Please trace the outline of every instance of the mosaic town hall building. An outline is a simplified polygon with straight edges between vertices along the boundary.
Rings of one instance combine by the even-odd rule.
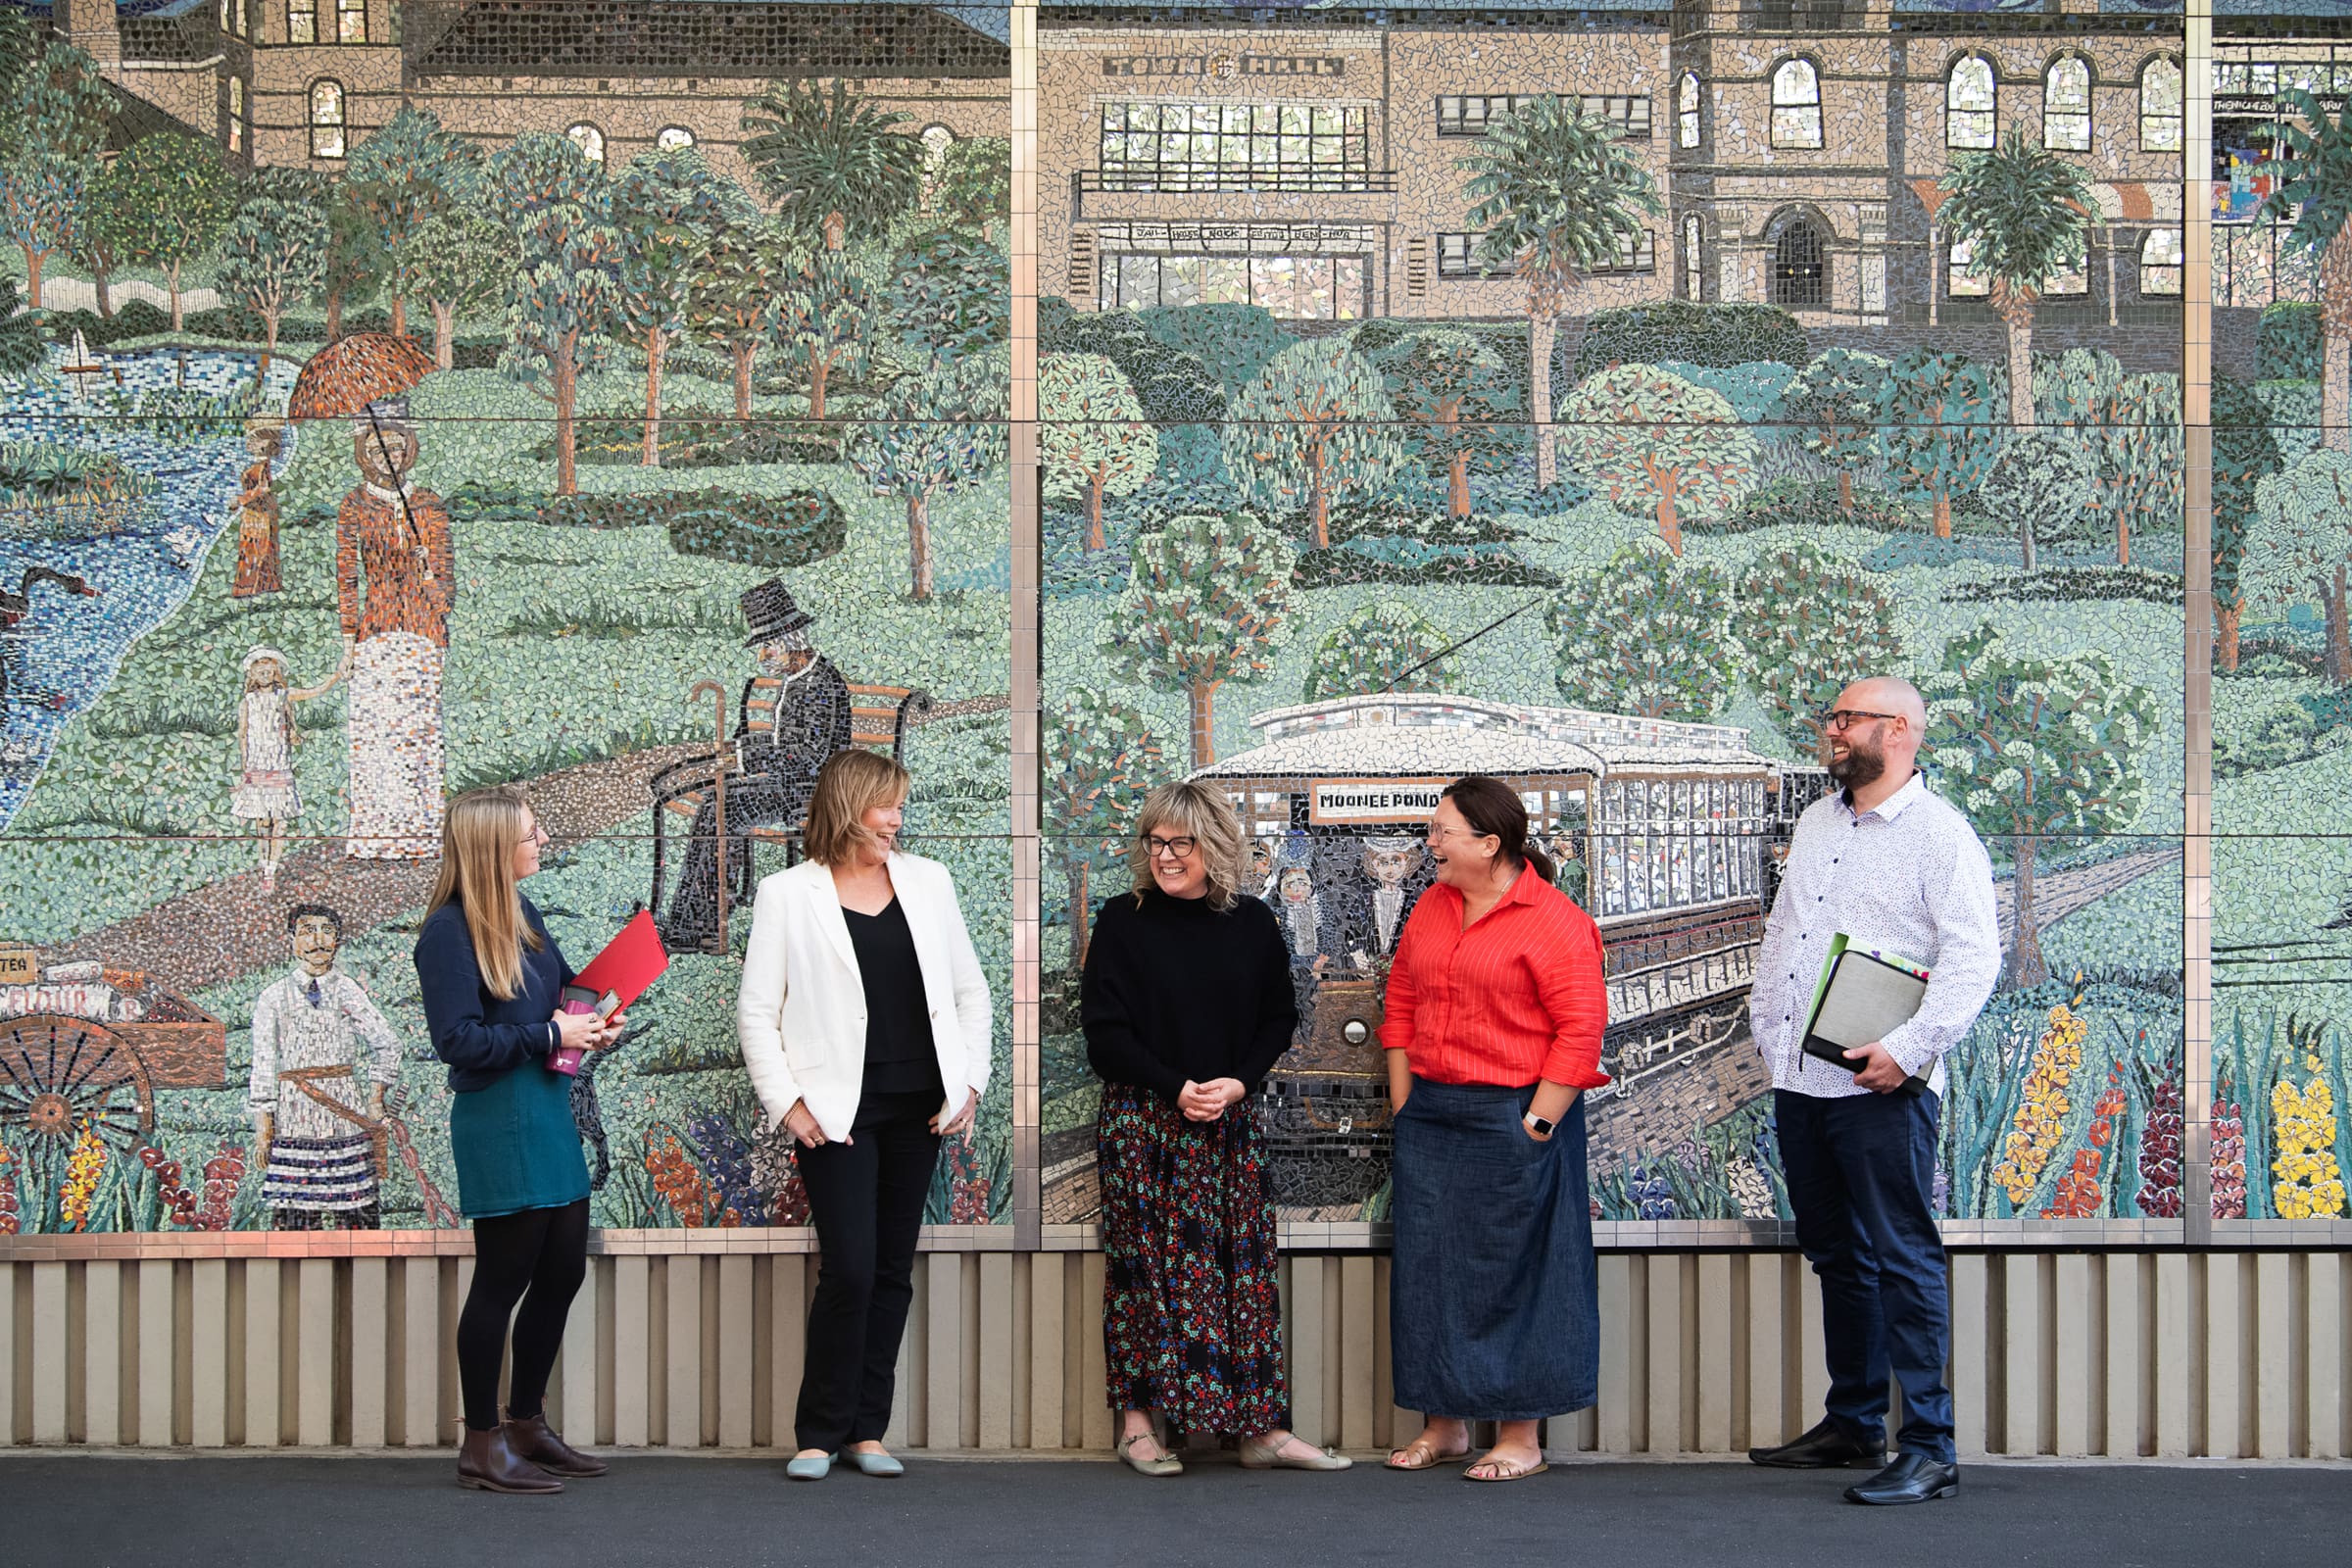
[[[1667,197],[1668,211],[1592,283],[1593,308],[1660,299],[1782,304],[1811,326],[1869,335],[1986,319],[1985,290],[1936,227],[1937,184],[1956,153],[1985,149],[2014,127],[2082,166],[2099,203],[2086,267],[2050,282],[2042,317],[2084,333],[2177,324],[2181,287],[2182,70],[2177,31],[2073,0],[2034,15],[1891,8],[1883,0],[1607,0],[1591,8],[1047,6],[1041,25],[1040,290],[1094,309],[1250,299],[1286,318],[1501,318],[1523,310],[1521,288],[1479,268],[1459,156],[1523,95],[1556,91],[1616,122]]]
[[[1007,44],[986,26],[996,8],[806,0],[54,0],[52,29],[87,51],[123,93],[219,141],[233,164],[339,171],[351,148],[405,105],[431,112],[449,128],[495,146],[526,131],[568,132],[591,158],[616,168],[655,146],[700,145],[716,169],[742,178],[740,106],[773,77],[853,78],[875,103],[906,113],[926,138],[1004,133],[1010,64]]]

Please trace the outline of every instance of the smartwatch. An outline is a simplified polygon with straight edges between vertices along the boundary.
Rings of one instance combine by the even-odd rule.
[[[1537,1139],[1547,1140],[1553,1135],[1556,1125],[1553,1121],[1543,1117],[1531,1109],[1523,1115],[1523,1124]]]

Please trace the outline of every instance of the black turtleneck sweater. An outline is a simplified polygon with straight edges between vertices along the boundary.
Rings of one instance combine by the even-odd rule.
[[[1250,1093],[1290,1045],[1298,1019],[1286,947],[1275,914],[1259,900],[1245,895],[1226,912],[1213,911],[1205,899],[1180,900],[1152,888],[1139,905],[1132,892],[1113,897],[1099,908],[1083,970],[1081,1018],[1091,1067],[1104,1081],[1133,1084],[1173,1102],[1186,1083],[1231,1077]]]

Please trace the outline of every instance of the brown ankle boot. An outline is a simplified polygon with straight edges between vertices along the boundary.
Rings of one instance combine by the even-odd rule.
[[[464,1488],[510,1494],[543,1494],[561,1493],[564,1485],[553,1475],[515,1452],[504,1427],[481,1432],[466,1427],[458,1466],[458,1484]]]
[[[507,1418],[503,1430],[509,1446],[518,1456],[555,1474],[566,1477],[582,1478],[604,1475],[609,1467],[606,1461],[572,1447],[549,1426],[543,1413],[526,1419]]]

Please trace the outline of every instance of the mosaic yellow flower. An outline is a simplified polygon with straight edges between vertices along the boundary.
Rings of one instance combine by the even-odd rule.
[[[2282,1218],[2338,1217],[2344,1211],[2345,1188],[2334,1150],[2337,1128],[2330,1087],[2325,1079],[2315,1079],[2302,1088],[2283,1078],[2273,1090],[2272,1104],[2276,1153],[2273,1163],[2275,1208]]]

